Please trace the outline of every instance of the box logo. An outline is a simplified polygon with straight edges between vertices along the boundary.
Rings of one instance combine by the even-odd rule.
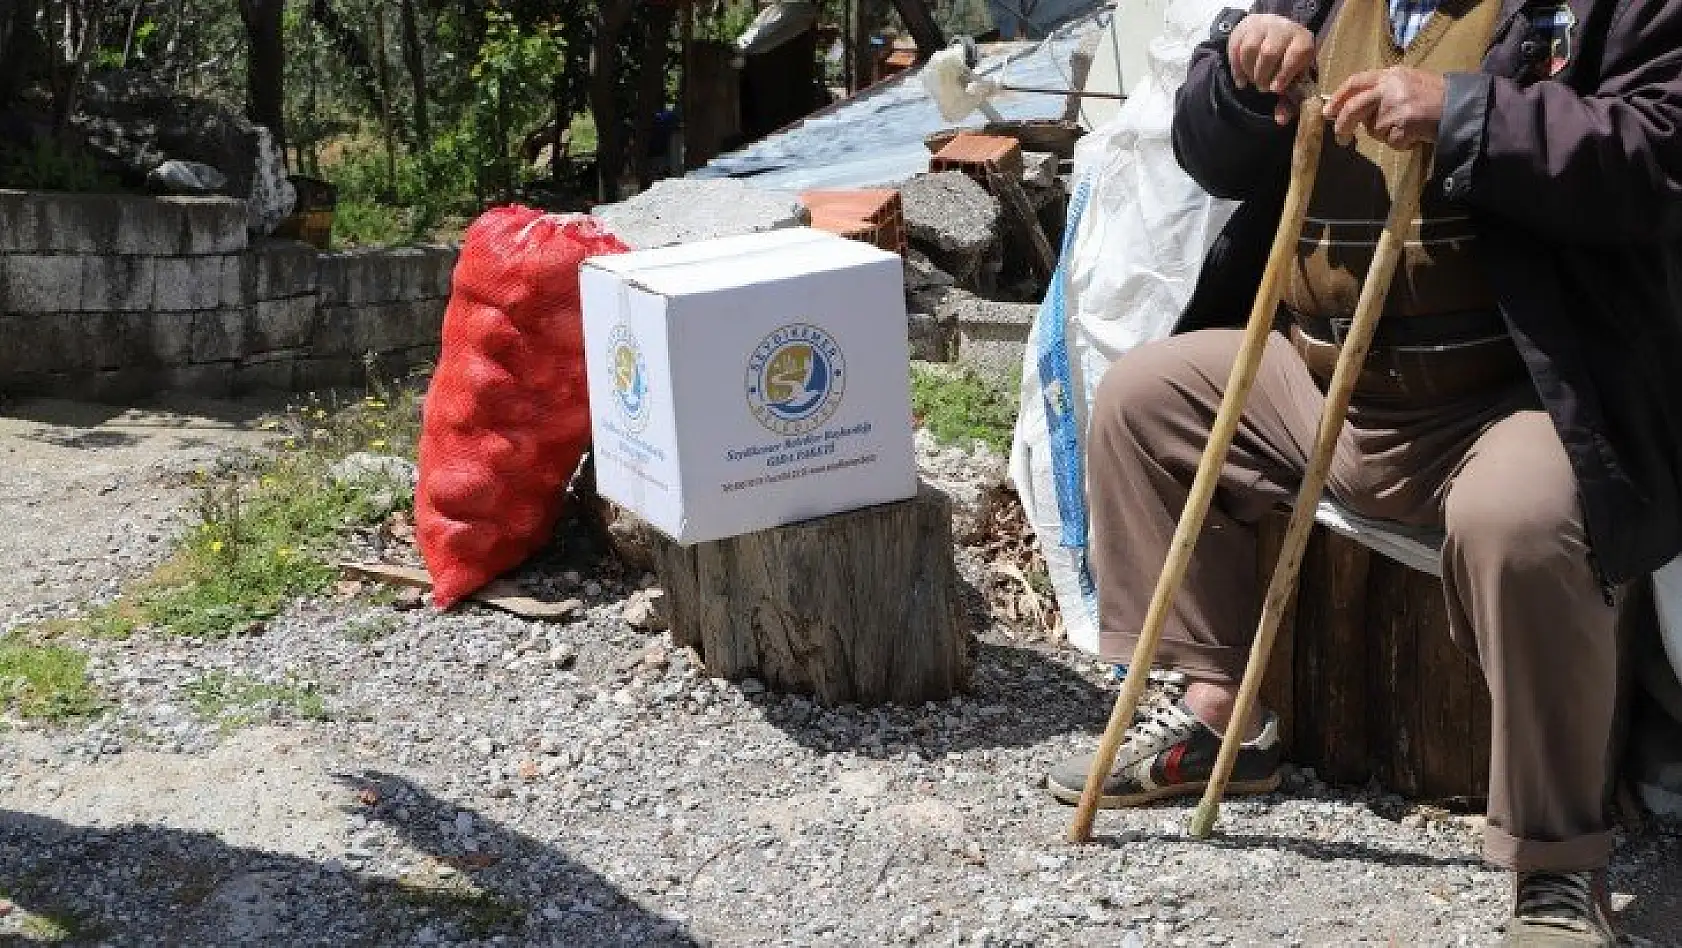
[[[780,435],[798,435],[812,431],[826,423],[839,408],[845,390],[845,359],[840,347],[830,335],[820,328],[806,324],[791,324],[773,331],[756,346],[748,361],[745,386],[750,411],[762,426]]]
[[[640,432],[648,422],[650,410],[646,365],[642,352],[628,326],[620,325],[613,330],[609,338],[608,353],[615,403],[633,433]]]

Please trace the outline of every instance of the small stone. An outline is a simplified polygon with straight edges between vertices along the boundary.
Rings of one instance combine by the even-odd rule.
[[[471,747],[475,753],[482,757],[488,757],[495,751],[495,744],[494,740],[488,737],[482,737],[474,740],[471,744]]]
[[[627,601],[622,614],[624,621],[633,628],[644,631],[661,631],[667,626],[662,614],[664,592],[656,589],[639,590]]]
[[[399,610],[410,611],[422,608],[425,603],[425,592],[417,587],[404,587],[398,591],[393,601],[393,607]]]
[[[761,681],[756,678],[749,677],[741,680],[739,684],[739,689],[743,695],[750,696],[760,695],[766,692],[766,687]]]
[[[577,656],[577,649],[570,644],[562,643],[551,648],[548,654],[548,660],[558,668],[563,669],[569,668],[575,663]]]

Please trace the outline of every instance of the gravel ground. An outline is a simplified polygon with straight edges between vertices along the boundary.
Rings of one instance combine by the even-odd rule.
[[[0,943],[69,934],[73,942],[120,945],[1359,945],[1488,945],[1506,915],[1507,879],[1477,862],[1478,818],[1412,806],[1393,797],[1331,789],[1297,773],[1284,794],[1229,802],[1216,840],[1186,839],[1187,805],[1100,814],[1095,845],[1073,848],[1061,840],[1073,810],[1051,803],[1038,783],[1046,765],[1091,748],[1114,693],[1103,670],[1069,651],[984,630],[973,695],[916,709],[824,709],[756,686],[711,680],[665,633],[626,622],[649,579],[598,566],[587,549],[536,564],[526,578],[587,605],[570,623],[535,623],[476,607],[453,614],[374,604],[365,593],[299,603],[256,635],[211,642],[146,637],[85,644],[114,711],[86,727],[41,731],[13,724],[0,743],[0,918]],[[1655,944],[1682,944],[1680,829],[1672,825],[1621,840],[1615,883],[1627,926]],[[181,497],[157,474],[123,477],[103,501],[165,523]],[[117,576],[147,561],[147,532],[92,529],[76,563],[109,563]],[[35,585],[0,608],[0,623],[74,607],[89,593],[69,580]],[[14,550],[60,550],[63,536],[11,535]],[[0,496],[0,515],[17,522],[19,498]]]

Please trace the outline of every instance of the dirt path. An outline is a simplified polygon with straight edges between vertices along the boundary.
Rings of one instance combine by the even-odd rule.
[[[299,603],[259,634],[212,641],[151,636],[78,642],[113,709],[85,726],[0,732],[0,941],[138,945],[1139,945],[1489,945],[1504,915],[1507,879],[1477,862],[1477,821],[1294,779],[1290,793],[1229,804],[1219,839],[1199,844],[1184,837],[1186,806],[1101,814],[1099,845],[1075,849],[1060,841],[1071,811],[1048,802],[1036,779],[1054,759],[1090,747],[1114,692],[1100,669],[1069,653],[986,636],[973,695],[932,708],[837,711],[709,679],[664,634],[627,625],[623,602],[643,578],[548,568],[545,583],[588,604],[582,619],[547,626],[475,609],[448,616],[345,598]],[[193,496],[181,474],[261,439],[252,405],[121,413],[41,404],[11,408],[0,422],[0,557],[0,622],[56,614],[108,592],[164,553],[174,512]],[[1622,841],[1616,878],[1627,925],[1655,944],[1682,945],[1682,832],[1670,826]]]

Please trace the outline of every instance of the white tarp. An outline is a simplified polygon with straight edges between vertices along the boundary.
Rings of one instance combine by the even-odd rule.
[[[1069,641],[1088,652],[1097,649],[1096,601],[1087,567],[1082,445],[1088,405],[1106,366],[1123,351],[1168,334],[1191,295],[1204,255],[1236,206],[1210,197],[1182,171],[1173,155],[1170,134],[1174,94],[1183,81],[1190,54],[1223,6],[1223,0],[1172,0],[1164,12],[1161,32],[1148,46],[1150,68],[1113,120],[1084,137],[1077,147],[1069,222],[1058,272],[1030,332],[1010,471],[1044,552]]]

